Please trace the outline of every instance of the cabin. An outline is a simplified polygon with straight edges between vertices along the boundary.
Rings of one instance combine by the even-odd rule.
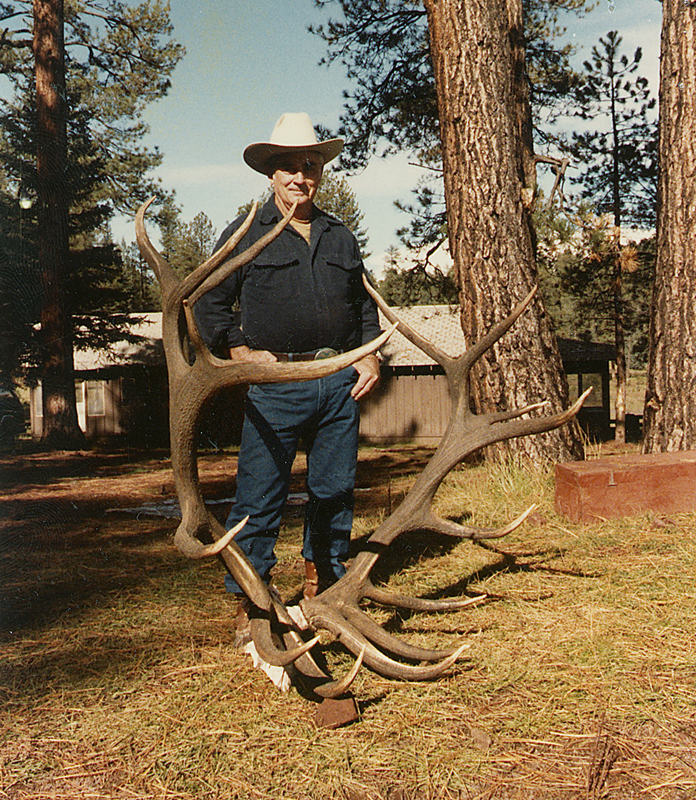
[[[95,442],[119,438],[143,446],[166,446],[168,442],[168,394],[166,368],[162,343],[161,313],[144,313],[135,317],[127,340],[116,342],[107,350],[84,350],[75,352],[76,388],[79,423],[88,440]],[[450,402],[445,375],[441,367],[397,332],[383,347],[382,379],[378,388],[363,401],[360,433],[363,441],[377,443],[411,442],[432,445],[437,443],[446,429],[450,411]],[[601,439],[610,436],[610,363],[615,356],[611,345],[561,339],[559,344],[573,400],[589,386],[595,387],[578,417],[590,438]],[[453,355],[463,352],[464,344],[457,306],[433,305],[395,309],[403,320],[442,350]],[[246,386],[230,388],[212,400],[201,423],[200,447],[215,449],[239,442]],[[41,384],[31,389],[31,433],[37,437],[42,434]],[[382,317],[382,327],[387,328],[387,321]]]
[[[165,445],[168,439],[168,399],[166,366],[162,341],[161,313],[144,313],[133,317],[128,339],[115,342],[107,349],[76,350],[74,354],[76,400],[79,424],[87,439],[92,442],[124,437],[148,446]],[[40,382],[30,390],[31,436],[40,437],[42,429],[42,391]]]
[[[396,332],[381,350],[384,356],[380,386],[364,401],[361,420],[361,438],[374,442],[397,442],[412,441],[431,445],[437,443],[443,434],[449,421],[450,403],[447,384],[443,369],[434,361]],[[616,359],[613,345],[563,339],[558,339],[559,349],[569,383],[571,402],[592,385],[593,390],[577,417],[590,439],[608,439],[611,433],[610,390],[610,362]],[[395,309],[401,319],[446,353],[456,355],[465,351],[458,306],[431,305]],[[381,318],[382,328],[387,326],[386,320]]]

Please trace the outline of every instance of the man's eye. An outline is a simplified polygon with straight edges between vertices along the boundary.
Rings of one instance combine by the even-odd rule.
[[[305,175],[318,173],[319,165],[314,162],[307,161],[303,162],[290,164],[291,163],[281,163],[278,167],[278,169],[289,174],[293,175],[300,171]]]

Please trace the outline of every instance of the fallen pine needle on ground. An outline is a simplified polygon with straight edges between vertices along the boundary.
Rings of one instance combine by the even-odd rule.
[[[552,469],[494,466],[461,467],[449,476],[437,496],[437,513],[484,527],[506,523],[533,502],[540,506],[519,530],[487,547],[423,534],[404,536],[377,566],[375,578],[398,591],[432,597],[487,594],[487,599],[452,614],[399,614],[375,607],[374,617],[397,635],[426,647],[449,647],[468,640],[471,647],[452,673],[432,683],[393,683],[363,669],[354,687],[361,721],[337,730],[316,729],[313,706],[294,689],[283,695],[233,647],[232,605],[225,595],[218,561],[189,562],[172,547],[176,520],[129,514],[127,509],[175,497],[166,454],[120,453],[0,455],[3,493],[0,502],[0,799],[7,800],[134,798],[312,800],[557,800],[642,799],[685,800],[696,796],[696,515],[628,518],[591,525],[573,525],[554,514]],[[430,454],[426,447],[392,447],[361,450],[354,543],[356,549],[400,498]],[[281,534],[276,584],[286,599],[298,598],[302,584],[300,507],[290,509]],[[225,498],[233,495],[234,452],[203,455],[200,475],[206,497]],[[338,676],[353,663],[339,646],[329,645],[326,658]],[[302,492],[301,463],[295,468],[294,490]]]

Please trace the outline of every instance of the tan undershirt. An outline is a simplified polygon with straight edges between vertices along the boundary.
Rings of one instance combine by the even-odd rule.
[[[310,244],[311,221],[303,221],[292,219],[290,225],[305,239],[308,244]]]

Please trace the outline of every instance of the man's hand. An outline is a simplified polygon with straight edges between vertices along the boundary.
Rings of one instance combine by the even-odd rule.
[[[247,345],[230,348],[230,360],[238,362],[252,362],[269,363],[276,362],[277,358],[273,354],[268,351],[262,350],[252,350]]]
[[[367,395],[379,382],[380,374],[379,360],[373,353],[356,362],[353,366],[357,371],[359,376],[355,385],[351,391],[351,395],[356,401]]]

